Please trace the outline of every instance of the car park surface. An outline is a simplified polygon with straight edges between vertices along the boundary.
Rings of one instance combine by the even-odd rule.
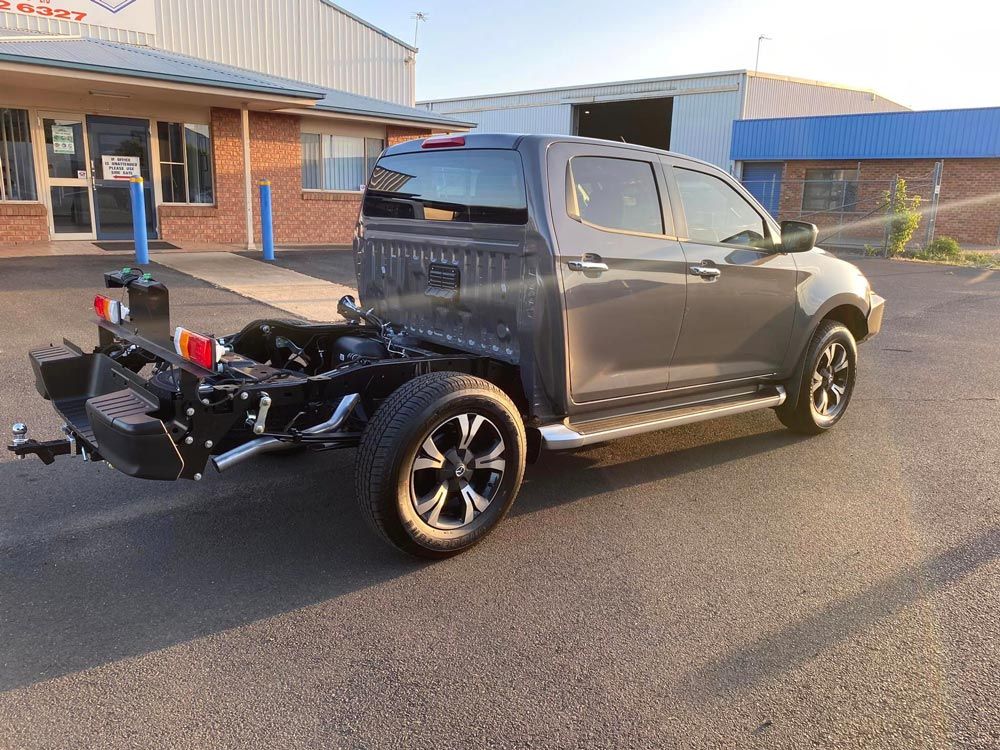
[[[1000,402],[996,382],[1000,309],[1000,274],[906,263],[858,260],[888,306],[882,333],[865,347],[854,404],[836,431],[808,441],[786,432],[768,410],[627,439],[572,454],[547,454],[532,468],[510,517],[484,546],[437,565],[415,562],[378,543],[355,511],[350,452],[270,458],[200,483],[146,483],[65,458],[49,469],[0,457],[0,747],[88,746],[581,747],[835,747],[994,747],[1000,740],[998,718],[1000,523]],[[89,304],[108,258],[3,260],[0,296],[8,313],[0,322],[0,410],[6,423],[24,418],[37,436],[59,427],[49,406],[34,395],[23,353],[49,330],[89,343],[94,337]],[[173,316],[223,331],[273,310],[154,266],[171,289]],[[307,251],[295,270],[310,273]]]

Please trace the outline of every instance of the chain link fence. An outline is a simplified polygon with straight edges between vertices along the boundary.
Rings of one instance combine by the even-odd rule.
[[[939,161],[929,173],[881,175],[873,177],[864,175],[861,169],[808,169],[805,179],[782,179],[776,176],[774,185],[758,184],[754,181],[744,181],[748,188],[757,195],[775,195],[779,220],[799,220],[816,224],[819,229],[819,239],[822,246],[883,254],[888,247],[890,208],[899,178],[905,180],[908,197],[920,196],[921,220],[909,247],[924,247],[934,239],[937,206],[941,198],[941,165]]]

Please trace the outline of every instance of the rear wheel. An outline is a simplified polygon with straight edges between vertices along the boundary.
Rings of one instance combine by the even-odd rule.
[[[379,408],[362,436],[356,472],[357,495],[365,516],[387,541],[413,555],[436,558],[451,556],[476,544],[506,515],[516,496],[523,477],[526,449],[524,427],[515,406],[501,390],[485,380],[458,373],[433,373],[416,378],[393,393]]]
[[[819,434],[833,427],[845,413],[853,393],[857,370],[857,351],[855,339],[848,329],[841,323],[829,320],[821,323],[804,355],[803,373],[796,402],[787,402],[775,410],[780,421],[791,430],[804,434]]]

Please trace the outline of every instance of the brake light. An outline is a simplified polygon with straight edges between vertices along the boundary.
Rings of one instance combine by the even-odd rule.
[[[208,370],[216,371],[221,357],[225,352],[225,348],[213,338],[198,334],[178,326],[174,335],[174,341],[175,349],[180,356]]]
[[[427,149],[432,148],[437,148],[460,147],[465,146],[466,141],[464,136],[446,136],[444,137],[429,138],[423,141],[421,148]]]
[[[111,299],[103,295],[96,295],[93,304],[94,309],[98,316],[109,322],[120,325],[130,312],[127,307],[119,301]]]

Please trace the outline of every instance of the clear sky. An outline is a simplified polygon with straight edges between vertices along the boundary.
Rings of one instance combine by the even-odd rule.
[[[761,46],[760,71],[864,87],[916,109],[1000,105],[1000,4],[994,0],[910,0],[839,0],[830,3],[811,0],[607,0],[336,0],[341,6],[412,44],[414,31],[413,11],[425,11],[430,19],[420,27],[417,86],[419,100],[577,84],[745,68],[753,69],[758,34],[774,38]]]

